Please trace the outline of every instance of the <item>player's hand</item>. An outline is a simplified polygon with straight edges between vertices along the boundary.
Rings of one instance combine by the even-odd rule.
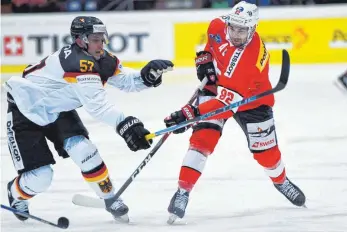
[[[181,123],[187,120],[193,119],[194,118],[200,115],[198,108],[197,108],[194,106],[189,104],[187,105],[186,105],[180,110],[172,113],[164,119],[164,123],[166,124],[166,127],[170,127]],[[183,133],[184,132],[190,128],[190,126],[188,126],[176,130],[172,132],[175,134]]]
[[[121,122],[119,124],[116,129],[116,130],[121,137],[123,137],[127,145],[130,149],[130,150],[135,151],[142,150],[150,148],[151,145],[153,141],[151,140],[147,141],[145,137],[146,135],[151,133],[146,129],[144,128],[144,124],[138,119],[137,118],[132,116],[129,116],[126,118]]]
[[[162,74],[168,71],[172,71],[174,65],[171,61],[167,60],[151,60],[147,65],[142,68],[141,73],[141,78],[142,78],[145,85],[149,87],[155,87],[159,86],[162,82]]]
[[[213,85],[216,83],[217,79],[216,71],[214,66],[213,63],[212,55],[210,52],[206,51],[201,51],[197,53],[196,54],[195,62],[197,73],[198,78],[201,82],[203,80],[205,76],[209,79],[208,80],[207,85]]]

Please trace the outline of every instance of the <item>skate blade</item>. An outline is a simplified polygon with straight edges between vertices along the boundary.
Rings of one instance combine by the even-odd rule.
[[[115,220],[120,223],[127,224],[131,221],[130,220],[128,214],[125,214],[125,215],[118,217],[114,217]]]
[[[171,225],[175,222],[178,217],[177,215],[173,214],[172,213],[169,217],[168,221],[167,219],[167,224]]]
[[[338,80],[337,79],[334,83],[334,85],[342,92],[340,93],[347,94],[347,90],[345,86]]]

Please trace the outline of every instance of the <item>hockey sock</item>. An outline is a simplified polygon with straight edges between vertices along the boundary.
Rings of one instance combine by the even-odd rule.
[[[281,154],[279,149],[278,146],[273,147],[273,148],[263,151],[259,153],[254,153],[253,155],[255,160],[263,167],[264,167],[265,172],[269,177],[272,181],[272,182],[276,184],[280,184],[284,182],[286,178],[286,174],[284,164],[282,160],[281,159]]]
[[[202,123],[197,126],[198,127],[200,127],[207,126],[212,127],[208,129],[204,128],[194,131],[190,139],[190,149],[198,151],[206,156],[212,154],[221,136],[221,132],[219,131],[220,129],[221,131],[220,125],[218,125],[210,123],[204,123],[204,125],[201,125]],[[216,121],[218,120],[213,120]],[[219,129],[218,131],[217,128]]]
[[[81,170],[82,174],[84,178],[90,186],[100,198],[107,199],[113,197],[115,189],[114,188],[108,174],[108,170],[101,157],[95,145],[89,140],[83,136],[74,136],[69,138],[64,141],[64,148],[68,153],[71,159],[78,165]]]
[[[208,158],[199,152],[194,150],[188,150],[188,151],[183,161],[183,163],[180,172],[179,179],[178,183],[179,187],[184,189],[187,191],[191,191],[194,186],[200,177],[205,165],[207,159]]]
[[[50,185],[52,180],[53,175],[53,171],[49,165],[48,165],[29,171],[23,173],[17,177],[15,179],[11,187],[11,193],[13,198],[23,200],[27,200],[33,197],[37,194],[46,191]]]
[[[29,194],[24,191],[22,185],[23,187],[23,181],[21,181],[21,176],[17,176],[19,177],[16,177],[14,182],[13,183],[11,187],[11,193],[13,198],[21,200],[26,200],[30,199],[36,195],[34,194]]]
[[[93,169],[89,171],[82,171],[82,174],[84,178],[99,197],[106,199],[113,197],[115,189],[114,188],[108,174],[108,170],[103,161],[102,163]]]

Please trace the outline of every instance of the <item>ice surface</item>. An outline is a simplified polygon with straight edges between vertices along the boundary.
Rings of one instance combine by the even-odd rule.
[[[71,199],[74,193],[94,194],[83,180],[79,170],[71,160],[56,157],[57,163],[54,167],[55,172],[52,184],[48,191],[33,198],[30,203],[31,213],[49,220],[55,221],[62,215],[70,219],[70,227],[68,231],[80,232],[99,231],[153,231],[208,232],[215,231],[260,232],[297,232],[302,231],[347,232],[347,226],[347,97],[333,85],[335,78],[347,68],[347,64],[340,65],[292,66],[290,79],[287,88],[276,95],[275,118],[279,143],[289,178],[302,188],[307,197],[307,209],[294,207],[280,194],[274,188],[259,165],[254,160],[248,150],[246,140],[241,130],[232,119],[226,124],[222,138],[214,153],[209,159],[203,175],[192,193],[185,219],[172,226],[167,225],[167,206],[176,189],[177,178],[181,163],[188,146],[188,141],[191,131],[180,135],[172,135],[156,154],[153,159],[124,193],[122,197],[130,208],[131,225],[118,225],[105,210],[84,208],[73,205]],[[192,69],[176,70],[166,77],[162,86],[145,92],[127,94],[108,87],[109,98],[119,106],[126,114],[139,117],[151,131],[163,129],[163,118],[172,111],[180,108],[189,98],[198,84]],[[143,151],[135,153],[128,150],[123,140],[108,126],[98,122],[79,109],[80,115],[89,130],[91,139],[97,146],[117,187],[121,186],[149,151]],[[1,227],[3,232],[46,232],[60,230],[31,220],[24,223],[18,221],[11,213],[1,210]],[[7,204],[6,185],[16,174],[7,148],[5,123],[2,119],[1,132],[1,203]],[[1,119],[6,118],[6,102],[5,95],[2,90],[2,105]],[[272,82],[278,81],[279,67],[272,67],[271,72]]]

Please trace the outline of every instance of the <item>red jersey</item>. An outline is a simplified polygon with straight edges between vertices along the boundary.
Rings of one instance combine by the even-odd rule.
[[[199,105],[199,110],[201,115],[225,106],[268,90],[272,88],[269,78],[269,54],[265,46],[258,33],[255,33],[251,41],[244,48],[240,48],[233,46],[229,39],[228,28],[222,16],[211,21],[207,33],[208,39],[205,50],[211,52],[218,79],[217,84],[217,97]],[[237,111],[244,111],[256,108],[261,105],[274,106],[274,97],[273,94],[239,107],[235,108],[228,112],[214,116],[213,119],[230,118]],[[207,86],[208,89],[212,87]]]

